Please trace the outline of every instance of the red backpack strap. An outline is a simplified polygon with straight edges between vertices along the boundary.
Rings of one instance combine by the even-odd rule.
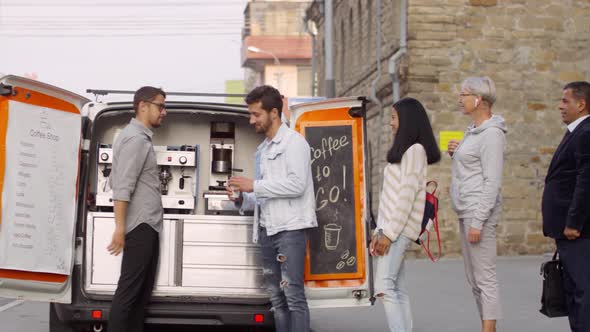
[[[430,233],[428,230],[426,245],[422,241],[422,246],[426,252],[430,260],[434,262],[438,261],[440,258],[442,250],[441,249],[441,245],[439,228],[438,217],[438,198],[433,201],[435,213],[433,221],[433,226],[436,233],[437,240],[438,246],[438,251],[436,259],[433,256],[429,249],[430,247]],[[434,189],[430,194],[435,195],[438,185],[436,181],[427,181],[427,188],[430,184],[434,184]]]
[[[426,190],[428,193],[428,188],[432,183],[434,186],[434,188],[432,192],[429,192],[433,195],[435,195],[436,191],[438,187],[438,183],[436,181],[432,180],[430,181],[428,181],[426,185]]]
[[[434,257],[430,251],[429,249],[430,247],[430,233],[429,231],[427,237],[426,246],[423,241],[421,244],[428,256],[431,261],[434,262],[438,261],[440,258],[442,250],[441,251],[440,235],[439,230],[438,219],[436,216],[434,220],[433,219],[434,224],[434,228],[436,233],[438,246],[438,251],[436,259]]]

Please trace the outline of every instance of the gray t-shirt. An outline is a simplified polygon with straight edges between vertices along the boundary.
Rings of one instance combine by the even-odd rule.
[[[162,229],[163,210],[159,186],[159,176],[156,157],[151,140],[153,132],[139,122],[134,117],[119,135],[113,145],[113,166],[109,181],[113,190],[113,200],[129,202],[126,218],[126,234],[142,223],[146,223],[159,233]]]

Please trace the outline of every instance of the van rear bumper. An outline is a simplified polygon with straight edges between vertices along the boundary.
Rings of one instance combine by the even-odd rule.
[[[223,325],[256,326],[269,327],[274,325],[273,317],[269,306],[251,305],[217,304],[181,303],[153,303],[148,306],[146,314],[146,323],[150,324],[173,325],[197,325],[208,326]],[[93,301],[85,303],[62,304],[52,303],[59,320],[69,325],[79,325],[107,323],[110,312],[110,301]],[[100,318],[93,317],[93,312],[100,311]],[[258,322],[255,315],[263,315],[258,317]]]
[[[271,304],[239,304],[183,302],[166,299],[165,302],[154,302],[149,304],[146,310],[146,323],[150,324],[195,325],[229,325],[270,327],[275,325],[271,310]],[[72,304],[51,303],[58,320],[68,325],[104,324],[108,322],[111,304],[109,299],[100,300],[88,298],[83,292],[80,281],[81,277],[80,266],[76,265],[72,274]],[[100,311],[100,318],[93,318],[93,311]],[[256,315],[262,315],[262,322],[257,322]]]

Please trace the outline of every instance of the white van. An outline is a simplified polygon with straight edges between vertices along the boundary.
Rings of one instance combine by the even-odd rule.
[[[106,249],[115,227],[109,183],[111,143],[133,115],[132,102],[93,102],[79,95],[39,82],[15,76],[0,77],[0,183],[2,187],[0,230],[0,297],[50,302],[50,332],[107,329],[110,305],[119,275],[121,256],[110,256]],[[154,131],[153,143],[160,169],[162,199],[165,210],[158,275],[152,300],[147,311],[146,323],[184,325],[230,325],[252,330],[274,330],[268,294],[263,290],[260,250],[252,241],[252,215],[247,213],[241,216],[220,189],[234,172],[252,177],[254,173],[254,151],[263,138],[249,125],[247,108],[243,105],[188,101],[188,95],[169,93],[167,100],[167,116],[162,126]],[[312,148],[312,161],[319,227],[310,231],[305,273],[307,298],[311,309],[371,305],[373,301],[371,259],[368,253],[368,228],[370,216],[369,175],[366,147],[365,98],[343,98],[298,105],[291,109],[290,125],[305,136]]]

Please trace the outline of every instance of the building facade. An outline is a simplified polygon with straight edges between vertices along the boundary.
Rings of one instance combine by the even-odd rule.
[[[312,46],[311,37],[303,20],[306,8],[310,5],[310,1],[292,0],[251,0],[244,11],[245,23],[242,39],[242,64],[245,69],[245,87],[247,92],[260,84],[268,84],[276,87],[286,96],[310,96],[312,92],[311,70]]]
[[[538,254],[551,251],[554,244],[542,235],[541,197],[548,164],[565,130],[557,108],[564,83],[576,80],[590,81],[590,1],[538,0],[407,0],[406,8],[401,8],[402,0],[333,0],[333,39],[334,68],[336,96],[371,95],[373,82],[376,97],[369,110],[368,133],[371,144],[373,211],[377,211],[381,173],[386,153],[392,142],[389,125],[393,86],[389,60],[400,48],[400,20],[407,12],[407,52],[395,63],[402,96],[410,96],[421,100],[428,111],[437,139],[441,131],[464,131],[470,121],[458,111],[458,95],[462,80],[469,76],[490,76],[497,85],[497,101],[492,111],[505,117],[508,126],[506,159],[503,182],[503,217],[498,227],[498,251],[500,255]],[[449,193],[451,159],[444,152],[442,162],[429,168],[429,179],[438,180],[440,204],[439,214],[443,252],[448,256],[459,255],[458,221],[450,206]],[[314,1],[307,10],[307,18],[314,21],[318,28],[317,58],[320,96],[325,90],[324,15],[323,1]],[[421,256],[421,250],[416,247],[414,253]]]

